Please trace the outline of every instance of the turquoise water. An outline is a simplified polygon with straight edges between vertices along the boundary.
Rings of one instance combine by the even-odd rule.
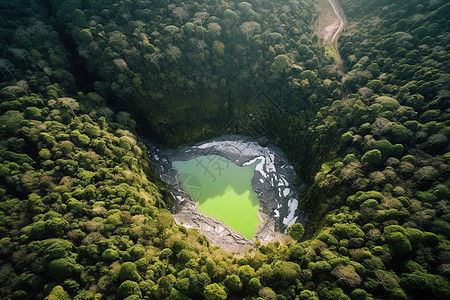
[[[246,238],[251,239],[255,233],[260,222],[257,214],[259,210],[259,201],[252,187],[252,179],[254,175],[255,168],[258,162],[242,167],[235,164],[231,161],[216,155],[208,155],[185,161],[174,161],[171,166],[178,171],[178,179],[186,190],[189,196],[194,199],[200,212],[204,214],[215,218],[222,221],[231,228],[243,234]]]

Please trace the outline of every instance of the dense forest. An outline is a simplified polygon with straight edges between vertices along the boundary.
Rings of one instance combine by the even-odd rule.
[[[319,17],[315,0],[264,1],[190,0],[65,0],[1,0],[0,11],[0,298],[5,299],[412,299],[445,299],[450,297],[450,105],[450,2],[443,0],[339,0],[348,20],[337,43],[344,63],[344,74],[339,71],[332,56],[314,30]],[[263,245],[258,241],[239,256],[213,245],[196,230],[175,223],[171,213],[173,198],[156,175],[140,135],[169,147],[179,147],[220,135],[227,132],[267,137],[285,152],[305,186],[302,190],[301,209],[307,214],[307,223],[291,225],[284,240]]]

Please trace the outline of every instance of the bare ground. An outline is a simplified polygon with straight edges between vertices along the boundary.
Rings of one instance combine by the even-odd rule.
[[[319,17],[316,23],[316,32],[320,39],[321,37],[324,43],[329,42],[334,32],[338,29],[340,24],[339,19],[336,15],[331,5],[328,0],[318,0],[315,5],[317,10],[319,14]]]
[[[315,5],[319,15],[318,21],[316,23],[316,32],[319,37],[323,39],[324,44],[332,47],[335,51],[335,61],[338,68],[341,73],[344,73],[343,62],[340,55],[337,45],[337,40],[345,25],[346,19],[344,12],[341,7],[337,0],[318,0]]]

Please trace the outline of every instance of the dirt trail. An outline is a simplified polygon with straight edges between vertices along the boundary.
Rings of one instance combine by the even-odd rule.
[[[339,26],[335,32],[331,40],[331,45],[332,43],[334,50],[335,48],[336,55],[335,60],[341,73],[345,73],[344,72],[343,62],[339,51],[337,45],[337,40],[339,35],[342,31],[344,27],[345,21],[346,19],[345,14],[338,1],[336,0],[328,0],[334,11],[339,20]]]
[[[344,68],[342,59],[337,46],[337,41],[341,32],[344,28],[346,20],[345,14],[340,5],[338,0],[317,0],[315,4],[319,17],[316,24],[316,32],[319,37],[323,39],[323,43],[329,48],[333,48],[333,56],[339,72],[344,73]]]

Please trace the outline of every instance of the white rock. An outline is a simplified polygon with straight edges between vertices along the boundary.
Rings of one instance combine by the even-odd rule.
[[[288,227],[293,224],[294,224],[297,218],[297,217],[294,216],[296,210],[298,206],[298,200],[293,198],[290,198],[288,202],[288,217],[287,215],[284,219],[283,217],[283,224],[287,227]]]
[[[281,180],[280,178],[280,182],[283,186],[287,186],[285,187],[289,186],[289,182],[287,181],[285,176],[280,174]]]
[[[264,171],[264,167],[266,160],[264,157],[265,156],[259,156],[257,157],[244,163],[243,166],[251,165],[252,164],[257,161],[259,161],[259,162],[255,167],[255,172],[259,172],[260,173],[262,177],[267,178],[267,176],[265,172]]]

